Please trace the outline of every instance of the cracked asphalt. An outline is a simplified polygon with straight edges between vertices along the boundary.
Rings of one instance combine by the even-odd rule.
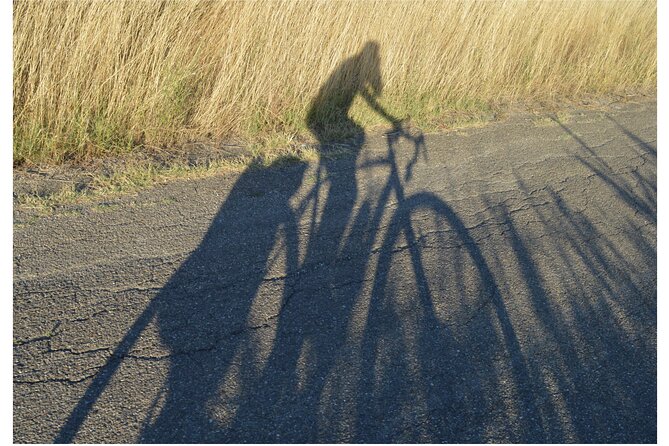
[[[537,442],[656,443],[656,102],[614,104],[605,110],[572,110],[569,119],[550,120],[519,114],[486,127],[426,136],[423,149],[401,135],[375,136],[348,146],[349,155],[323,156],[319,162],[297,162],[194,181],[176,181],[114,201],[34,220],[14,212],[14,442],[67,442]]]

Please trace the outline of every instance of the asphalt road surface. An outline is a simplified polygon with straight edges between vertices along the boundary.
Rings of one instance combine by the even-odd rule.
[[[520,115],[480,128],[419,138],[401,134],[379,135],[324,151],[319,162],[297,162],[194,181],[176,181],[132,196],[37,220],[16,217],[14,232],[14,441],[23,442],[656,442],[656,103],[614,105],[603,111],[573,111],[568,119],[552,120]]]

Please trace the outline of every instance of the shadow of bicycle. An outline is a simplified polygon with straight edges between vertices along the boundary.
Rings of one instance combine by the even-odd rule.
[[[201,242],[134,323],[70,415],[56,441],[72,441],[91,408],[151,320],[157,323],[161,341],[169,350],[169,370],[163,388],[146,414],[138,442],[473,442],[496,441],[546,442],[602,440],[651,441],[654,437],[653,368],[638,358],[654,357],[654,346],[630,340],[629,323],[654,321],[653,306],[638,308],[636,299],[653,293],[639,285],[638,271],[651,271],[655,264],[629,265],[629,272],[611,269],[626,257],[589,216],[570,207],[555,190],[544,188],[548,203],[536,211],[536,229],[523,229],[507,204],[483,195],[488,225],[471,225],[458,209],[437,194],[408,187],[425,142],[376,102],[382,90],[379,47],[372,41],[336,69],[315,98],[307,122],[322,147],[326,147],[332,135],[346,133],[350,154],[345,157],[322,156],[316,167],[300,163],[265,170],[249,169],[240,175]],[[350,105],[358,94],[394,127],[374,164],[362,160],[365,132],[349,116]],[[645,199],[597,163],[594,151],[581,160],[628,205],[653,218],[656,212],[654,179],[643,177]],[[655,253],[655,246],[631,230],[620,235],[631,240],[643,257]],[[536,195],[520,176],[515,182],[526,197]],[[564,301],[555,296],[554,287],[582,299]],[[368,185],[359,178],[367,170],[375,171]],[[602,296],[589,296],[587,290],[604,290]],[[518,298],[527,300],[526,310],[518,309]],[[537,343],[532,332],[548,340]]]

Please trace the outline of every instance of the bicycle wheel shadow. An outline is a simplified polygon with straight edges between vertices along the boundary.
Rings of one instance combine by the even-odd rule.
[[[56,440],[71,441],[119,365],[151,321],[155,319],[162,344],[169,350],[169,370],[163,389],[148,412],[138,442],[176,442],[483,442],[492,440],[536,442],[587,439],[586,423],[606,419],[606,415],[585,416],[589,409],[567,394],[583,362],[576,358],[559,377],[558,395],[546,382],[521,341],[507,304],[503,263],[484,249],[455,206],[429,191],[405,192],[405,184],[418,158],[396,156],[392,143],[378,173],[389,181],[376,187],[360,187],[360,158],[365,142],[364,130],[348,115],[357,95],[394,126],[399,122],[375,101],[382,89],[379,46],[370,41],[355,55],[339,64],[312,102],[307,124],[319,142],[321,156],[313,174],[304,162],[265,170],[250,168],[239,176],[197,249],[184,262],[133,325],[73,411]],[[584,320],[571,335],[559,334],[561,313],[547,305],[548,294],[523,235],[514,229],[510,210],[498,205],[498,219],[513,236],[500,246],[518,259],[522,279],[549,333],[567,344],[588,331]],[[571,404],[570,422],[575,425],[576,434],[551,425],[561,397]],[[572,242],[581,243],[571,209],[555,207]],[[583,261],[607,262],[602,240],[580,254]],[[349,153],[342,157],[328,156],[329,143],[345,137]],[[615,373],[609,382],[616,390],[630,383]],[[558,354],[571,358],[577,355],[567,347]],[[625,336],[619,333],[611,341],[620,347]],[[566,270],[567,279],[579,278],[577,271]],[[304,184],[308,174],[315,184]],[[612,315],[602,308],[603,319]],[[629,398],[627,393],[613,400]]]
[[[482,442],[492,440],[530,442],[579,441],[654,441],[656,425],[655,289],[647,277],[656,273],[652,225],[656,222],[655,148],[609,117],[616,127],[610,129],[635,143],[638,166],[613,168],[606,159],[563,125],[563,129],[581,145],[581,152],[570,155],[602,184],[593,186],[590,207],[573,204],[580,194],[566,195],[561,190],[532,177],[533,188],[522,175],[513,175],[522,203],[515,209],[483,192],[482,205],[489,232],[479,232],[480,223],[466,225],[456,209],[431,192],[419,191],[400,201],[381,244],[358,358],[354,439],[359,442],[399,441],[403,442],[436,441]],[[620,233],[605,233],[601,220],[620,228]],[[412,221],[423,225],[423,235],[412,226]],[[609,202],[616,204],[615,216],[608,211]],[[527,208],[529,214],[521,218],[515,214]],[[394,189],[402,190],[398,175]],[[344,393],[345,384],[334,394]],[[440,257],[447,246],[448,257]]]
[[[253,318],[253,303],[260,299],[272,311],[276,311],[288,282],[269,278],[272,274],[289,275],[294,273],[297,247],[294,216],[289,200],[300,187],[306,167],[305,163],[292,161],[281,167],[260,168],[254,162],[239,176],[216,215],[198,247],[178,269],[132,325],[103,368],[99,371],[56,438],[54,442],[72,442],[96,401],[106,389],[112,377],[152,322],[157,325],[161,342],[169,349],[169,371],[161,394],[157,395],[148,413],[135,416],[145,420],[138,442],[206,441],[211,430],[212,417],[208,412],[209,404],[236,355],[244,355],[246,349],[253,351],[253,346],[243,334],[253,330],[253,323],[262,324],[273,315],[260,312]]]

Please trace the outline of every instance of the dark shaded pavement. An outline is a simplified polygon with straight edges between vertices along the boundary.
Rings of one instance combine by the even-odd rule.
[[[14,441],[19,442],[326,442],[656,442],[656,103],[618,105],[602,111],[574,111],[566,122],[535,120],[526,115],[458,133],[425,136],[424,146],[399,134],[353,137],[349,156],[323,156],[318,163],[299,163],[195,181],[176,182],[119,200],[116,206],[16,223],[14,235]]]

